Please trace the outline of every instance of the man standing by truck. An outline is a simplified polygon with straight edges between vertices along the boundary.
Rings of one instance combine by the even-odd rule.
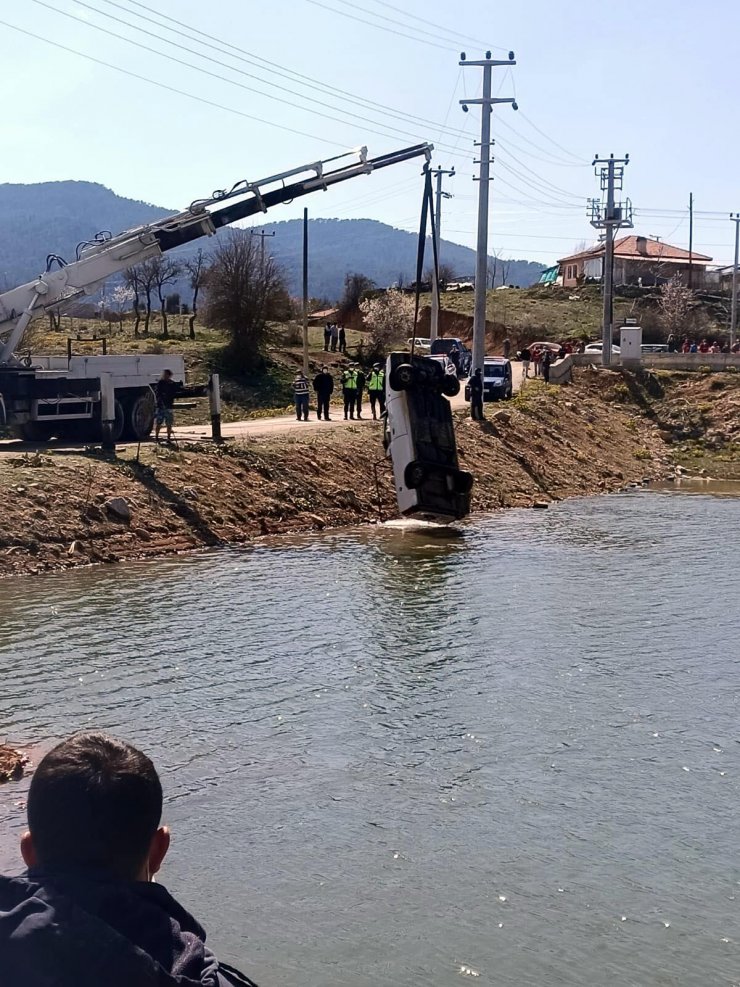
[[[172,370],[164,369],[154,388],[156,404],[155,417],[155,442],[159,443],[159,437],[162,424],[166,425],[167,442],[172,444],[172,432],[174,417],[173,409],[175,396],[181,385],[173,380]]]

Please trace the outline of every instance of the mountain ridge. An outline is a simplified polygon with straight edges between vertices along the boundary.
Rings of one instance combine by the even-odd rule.
[[[0,290],[28,281],[41,274],[46,256],[54,252],[69,261],[74,259],[76,247],[103,229],[115,233],[171,215],[177,211],[120,196],[101,184],[76,179],[24,185],[7,183],[0,185]],[[403,279],[408,282],[415,279],[417,235],[370,218],[341,219],[329,217],[309,220],[309,289],[312,297],[338,300],[347,273],[360,272],[372,279],[381,288]],[[291,294],[300,294],[302,254],[302,219],[270,220],[259,227],[277,234],[268,241],[270,252],[284,269]],[[452,267],[456,277],[472,276],[475,266],[475,252],[470,248],[442,239],[441,262]],[[544,265],[527,260],[513,259],[502,261],[507,267],[507,283],[525,286],[537,280]],[[184,258],[199,247],[214,243],[209,239],[175,252]],[[186,298],[188,293],[183,282],[175,286]],[[427,244],[427,267],[431,262],[431,244]]]

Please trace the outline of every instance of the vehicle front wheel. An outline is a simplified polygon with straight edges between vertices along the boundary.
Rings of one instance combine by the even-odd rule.
[[[401,364],[391,370],[389,381],[391,388],[397,391],[405,390],[411,386],[414,382],[416,377],[414,367],[410,364]]]
[[[411,462],[406,467],[404,474],[405,485],[411,489],[416,489],[422,485],[428,473],[422,463],[416,462]]]
[[[446,375],[442,382],[442,393],[449,397],[454,397],[460,392],[460,381],[451,375]]]

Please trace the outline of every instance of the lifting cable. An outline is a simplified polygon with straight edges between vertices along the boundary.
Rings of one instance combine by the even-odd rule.
[[[434,213],[434,203],[431,171],[427,162],[424,167],[425,182],[423,195],[417,251],[414,316],[411,346],[411,354],[412,360],[415,353],[416,334],[420,303],[420,298],[427,230],[427,215],[430,221],[433,255],[433,267],[432,290],[436,295],[437,304],[439,307],[439,269],[436,236],[436,219]]]

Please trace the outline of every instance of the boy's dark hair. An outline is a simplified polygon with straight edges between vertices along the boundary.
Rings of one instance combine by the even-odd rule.
[[[145,860],[153,837],[160,823],[162,808],[162,790],[160,781],[151,760],[133,746],[97,731],[77,734],[53,748],[40,762],[32,778],[27,801],[28,823],[39,864],[44,869],[95,869],[113,873],[119,877],[135,879]]]

